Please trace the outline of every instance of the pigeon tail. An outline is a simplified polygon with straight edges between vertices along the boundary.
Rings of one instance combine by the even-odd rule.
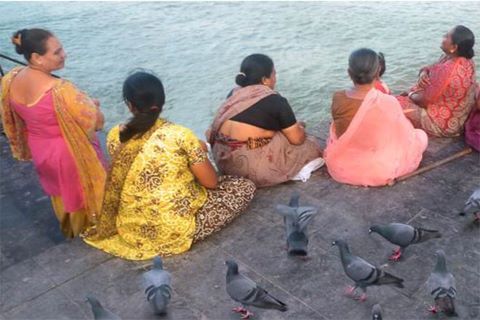
[[[150,289],[147,294],[147,300],[149,301],[152,308],[155,314],[162,314],[166,313],[166,308],[171,298],[171,287],[165,284],[158,287]]]
[[[444,312],[447,316],[459,316],[456,312],[454,302],[454,298],[450,297],[448,295],[444,297],[440,297],[435,299],[435,303],[439,310]]]
[[[415,231],[414,239],[411,243],[419,243],[424,242],[430,239],[438,238],[442,237],[441,233],[437,230],[432,230],[421,228],[416,228]]]
[[[290,200],[289,202],[289,206],[292,207],[296,208],[299,207],[299,201],[300,195],[297,193],[296,193],[292,195]]]
[[[267,291],[263,290],[263,291],[260,296],[260,297],[255,298],[258,302],[252,304],[252,305],[260,308],[271,309],[280,310],[278,311],[284,312],[288,310],[288,308],[286,304],[281,301],[270,295]]]
[[[298,256],[307,256],[307,253],[308,239],[304,232],[299,232],[295,231],[290,234],[287,240],[288,246],[288,253],[289,255]]]

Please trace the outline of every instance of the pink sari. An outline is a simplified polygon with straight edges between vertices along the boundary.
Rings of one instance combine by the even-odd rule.
[[[407,115],[415,126],[423,129],[428,133],[435,136],[457,136],[462,132],[466,120],[474,104],[476,83],[475,76],[475,65],[473,59],[468,59],[461,57],[453,59],[447,59],[443,58],[438,62],[421,70],[428,72],[431,84],[425,88],[415,85],[410,91],[423,91],[426,100],[428,105],[426,109],[421,108],[415,104],[407,97],[401,96],[397,97],[403,109],[412,109]]]
[[[372,88],[366,96],[345,133],[338,139],[336,135],[334,123],[330,126],[330,134],[324,154],[324,158],[329,172],[333,179],[339,182],[355,185],[370,186],[380,186],[385,185],[399,176],[412,172],[418,167],[428,143],[428,138],[423,130],[415,129],[405,116],[397,100]]]

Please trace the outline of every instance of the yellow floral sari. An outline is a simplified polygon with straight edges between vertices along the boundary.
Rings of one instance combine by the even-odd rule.
[[[124,143],[119,142],[119,127],[114,127],[109,133],[107,139],[107,148],[112,160],[111,169],[108,176],[102,212],[98,225],[90,230],[85,242],[92,246],[119,257],[131,260],[146,260],[158,255],[168,255],[181,253],[189,249],[193,241],[196,228],[196,212],[203,206],[207,199],[207,190],[196,181],[188,166],[205,161],[207,157],[197,137],[187,128],[159,119],[151,129],[139,137],[134,137]]]

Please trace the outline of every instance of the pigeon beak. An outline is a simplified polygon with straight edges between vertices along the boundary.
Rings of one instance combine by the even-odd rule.
[[[336,241],[333,241],[332,244],[332,246],[335,246],[336,245]]]
[[[372,232],[372,230],[370,229],[368,231],[370,235]]]

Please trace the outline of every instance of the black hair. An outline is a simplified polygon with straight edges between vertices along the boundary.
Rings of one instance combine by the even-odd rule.
[[[16,31],[13,35],[12,40],[15,46],[15,51],[19,54],[23,54],[23,55],[27,61],[30,61],[32,54],[36,53],[40,55],[44,55],[47,51],[46,42],[49,38],[54,36],[53,33],[44,29],[35,28],[31,29],[23,29]]]
[[[349,59],[349,73],[352,79],[355,84],[367,84],[372,83],[375,79],[378,73],[379,69],[379,60],[378,56],[376,52],[370,49],[366,48],[362,48],[351,52]]]
[[[385,73],[386,69],[386,63],[384,55],[382,52],[379,52],[378,54],[378,58],[380,67],[379,76],[380,77]]]
[[[453,30],[452,36],[452,40],[453,44],[457,45],[458,56],[470,59],[474,57],[474,52],[473,47],[475,42],[475,38],[473,32],[465,26],[461,25],[457,25]]]
[[[123,98],[126,103],[130,103],[135,112],[134,115],[125,126],[126,128],[120,132],[120,141],[125,142],[137,134],[141,135],[146,132],[154,125],[162,110],[165,100],[165,94],[163,85],[160,79],[154,75],[143,71],[138,71],[128,76],[123,85]]]
[[[244,87],[251,85],[260,84],[263,77],[269,78],[273,71],[274,66],[273,62],[271,58],[263,54],[253,54],[248,56],[242,61],[239,74],[237,74],[235,81],[239,86]]]

